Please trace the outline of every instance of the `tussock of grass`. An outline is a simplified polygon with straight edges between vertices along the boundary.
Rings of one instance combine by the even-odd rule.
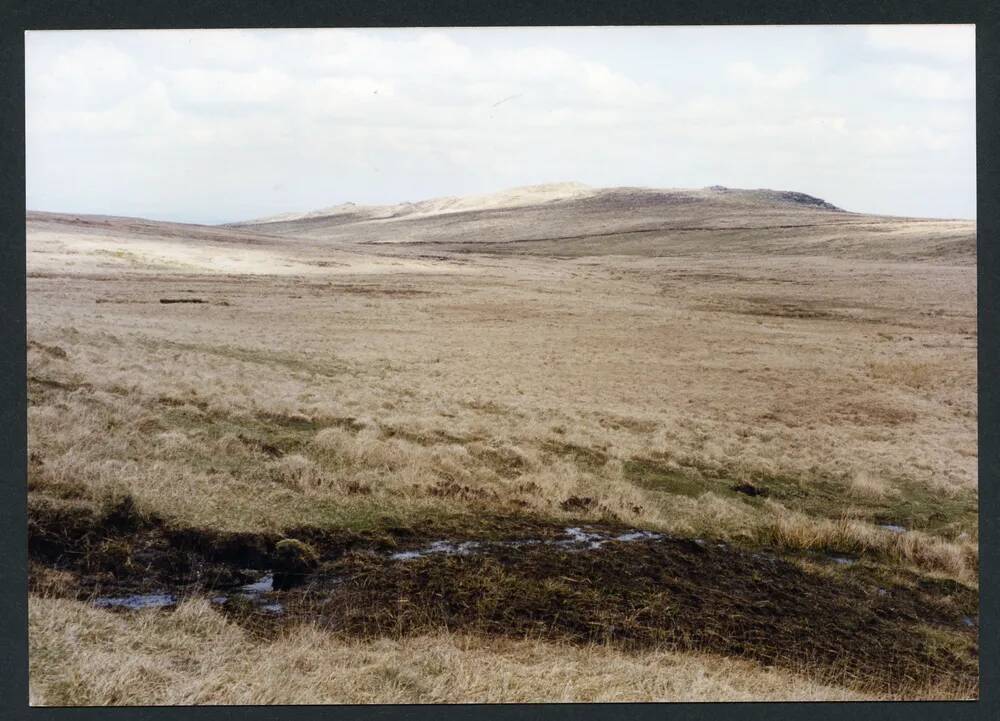
[[[753,541],[763,544],[793,549],[814,550],[872,556],[940,573],[976,585],[978,573],[978,546],[970,539],[963,541],[947,541],[935,536],[917,531],[899,534],[862,522],[850,519],[833,520],[813,518],[797,512],[790,512],[776,504],[768,504],[772,521],[757,526],[750,531]]]

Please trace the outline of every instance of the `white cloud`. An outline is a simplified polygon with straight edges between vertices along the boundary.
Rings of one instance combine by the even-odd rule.
[[[105,107],[71,107],[63,109],[49,107],[29,106],[30,132],[36,135],[80,133],[83,142],[94,136],[119,137],[140,132],[150,133],[163,132],[169,124],[176,123],[179,116],[170,103],[166,88],[162,82],[155,81],[135,93],[123,98],[116,103]]]
[[[925,151],[932,152],[949,150],[957,146],[961,138],[954,133],[936,131],[931,128],[899,124],[887,126],[874,126],[864,129],[860,134],[864,148],[868,153],[879,154],[886,153],[895,155],[915,151]]]
[[[135,60],[127,53],[111,45],[95,41],[85,40],[77,45],[69,45],[59,52],[49,55],[34,56],[29,43],[26,58],[28,63],[37,63],[38,67],[26,75],[28,92],[68,107],[105,107],[138,90],[145,82]]]
[[[740,61],[729,65],[728,70],[731,77],[752,87],[775,90],[787,90],[802,86],[808,79],[808,73],[803,67],[793,65],[784,67],[779,70],[771,72],[765,72],[759,69],[754,63],[747,61]]]
[[[886,26],[872,26],[867,29],[867,40],[869,45],[877,49],[891,52],[900,51],[928,56],[947,61],[971,61],[974,57],[974,25],[888,25]]]
[[[892,89],[903,96],[929,100],[966,100],[974,97],[974,80],[970,75],[960,76],[955,73],[921,65],[901,64],[887,69],[883,76]]]
[[[167,75],[171,93],[181,104],[211,105],[218,104],[263,105],[275,103],[283,99],[287,94],[292,82],[286,75],[270,68],[262,68],[248,72],[219,69],[189,69],[170,71]]]

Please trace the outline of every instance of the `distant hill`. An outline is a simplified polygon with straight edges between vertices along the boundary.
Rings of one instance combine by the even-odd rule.
[[[822,199],[796,191],[734,189],[717,186],[699,189],[594,188],[577,183],[559,183],[518,188],[490,194],[378,206],[345,204],[314,211],[213,226],[107,216],[27,212],[29,246],[35,249],[33,267],[63,267],[62,253],[80,254],[78,269],[126,260],[132,267],[154,266],[251,272],[314,273],[388,266],[390,257],[419,263],[469,254],[571,258],[594,256],[670,257],[809,256],[970,264],[976,261],[976,226],[974,221],[900,218],[847,212]]]
[[[383,220],[424,217],[444,214],[536,205],[556,200],[587,197],[599,192],[582,183],[552,183],[542,185],[526,186],[490,194],[455,197],[445,197],[415,202],[405,202],[392,205],[360,205],[349,202],[323,209],[302,213],[287,213],[254,220],[231,223],[231,226],[263,225],[275,223],[290,223],[321,218],[348,219],[353,222],[364,220]]]
[[[345,204],[322,210],[230,224],[235,228],[273,235],[321,241],[338,245],[421,245],[450,251],[578,257],[585,255],[638,255],[661,256],[712,253],[759,253],[825,255],[883,258],[912,258],[975,261],[975,225],[973,221],[913,219],[850,213],[822,199],[801,192],[763,189],[735,189],[717,186],[699,189],[593,188],[577,183],[561,183],[513,189],[493,194],[379,206]]]
[[[809,210],[845,211],[821,199],[802,193],[787,191],[732,189],[718,186],[702,189],[595,188],[579,183],[554,183],[516,188],[491,194],[460,197],[447,197],[388,205],[360,205],[349,202],[323,209],[301,213],[289,213],[258,219],[226,224],[231,227],[267,227],[268,232],[315,232],[321,228],[357,223],[384,223],[435,219],[441,216],[463,215],[465,220],[478,219],[499,213],[509,215],[512,210],[534,211],[532,217],[549,215],[557,217],[568,211],[584,211],[601,215],[618,211],[638,212],[667,222],[751,210],[757,213],[769,211],[790,212]]]

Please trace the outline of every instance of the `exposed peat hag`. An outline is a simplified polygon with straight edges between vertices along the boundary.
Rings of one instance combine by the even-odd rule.
[[[903,574],[890,577],[862,564],[816,571],[765,549],[743,549],[722,542],[680,538],[605,524],[566,526],[522,519],[464,528],[390,528],[372,534],[303,528],[286,533],[313,554],[297,581],[278,586],[284,536],[174,528],[157,518],[143,517],[126,501],[104,513],[44,503],[33,503],[28,527],[33,586],[42,569],[56,569],[70,582],[44,591],[82,599],[113,610],[170,609],[185,597],[206,596],[223,612],[253,632],[268,635],[290,624],[307,623],[350,637],[404,636],[442,629],[519,638],[536,637],[579,643],[606,643],[627,649],[666,647],[741,656],[762,663],[834,677],[853,687],[898,690],[934,683],[976,688],[978,673],[978,592],[957,582]]]

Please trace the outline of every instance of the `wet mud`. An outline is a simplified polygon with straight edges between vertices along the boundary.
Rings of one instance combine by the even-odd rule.
[[[182,599],[199,595],[255,634],[270,635],[291,624],[309,623],[347,637],[402,636],[445,629],[487,635],[610,644],[623,649],[670,648],[718,653],[832,678],[853,687],[898,690],[941,683],[974,689],[978,676],[978,592],[957,582],[875,570],[859,563],[843,564],[835,560],[816,570],[767,549],[745,549],[710,539],[688,539],[604,524],[567,526],[528,519],[484,518],[479,526],[435,523],[363,533],[303,528],[276,534],[229,533],[173,527],[159,519],[141,516],[127,500],[103,512],[39,501],[31,506],[29,536],[33,581],[51,568],[72,579],[56,592],[120,612],[172,609]],[[278,549],[289,537],[308,552],[311,563],[281,589],[274,579],[288,570]]]

